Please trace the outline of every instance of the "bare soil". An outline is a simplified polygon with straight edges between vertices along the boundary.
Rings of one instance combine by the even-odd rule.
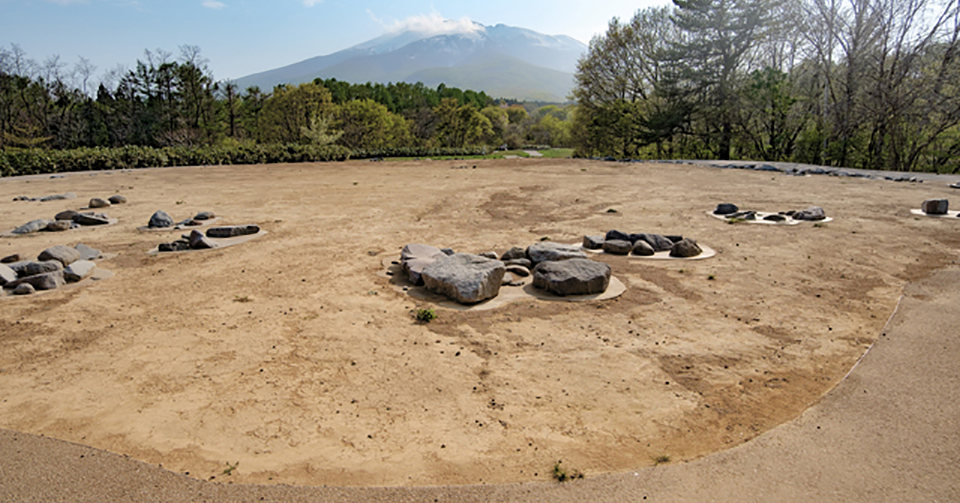
[[[476,161],[476,169],[453,169],[444,161],[175,168],[0,180],[0,230],[83,206],[89,198],[123,194],[131,202],[105,210],[119,225],[0,240],[0,253],[34,256],[51,245],[85,243],[115,255],[101,264],[116,275],[83,288],[0,300],[0,427],[71,441],[129,456],[204,480],[276,484],[359,486],[447,485],[549,480],[555,463],[592,475],[652,466],[656,459],[690,460],[740,444],[799,415],[837,384],[878,337],[905,285],[955,261],[960,222],[910,215],[923,199],[951,196],[947,186],[722,170],[684,165],[629,165],[575,160]],[[599,255],[628,288],[618,299],[580,303],[521,301],[490,311],[456,311],[407,297],[381,275],[383,258],[398,255],[403,244],[418,242],[473,252],[523,247],[545,238],[569,243],[611,229],[685,235],[719,251],[704,261],[649,261]],[[158,208],[180,220],[211,209],[227,224],[257,223],[269,234],[243,244],[219,250],[152,256],[145,252],[177,236],[136,232]],[[704,214],[721,201],[768,212],[822,205],[835,222],[787,227],[725,224]],[[12,203],[13,196],[76,192],[78,200]],[[439,319],[419,325],[412,313],[435,306]]]

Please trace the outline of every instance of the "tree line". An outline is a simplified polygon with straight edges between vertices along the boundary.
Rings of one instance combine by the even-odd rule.
[[[744,159],[793,162],[887,170],[958,172],[960,148],[960,3],[950,0],[674,0],[673,5],[640,10],[630,21],[611,20],[605,34],[594,38],[579,62],[573,94],[578,106],[571,132],[579,156]]]
[[[296,85],[280,85],[268,91],[253,87],[241,91],[232,81],[216,81],[205,59],[196,46],[181,46],[178,58],[163,50],[147,51],[132,69],[112,69],[94,83],[95,67],[83,59],[71,67],[55,56],[41,62],[30,59],[18,45],[0,49],[0,149],[34,149],[63,150],[98,147],[227,147],[257,144],[338,145],[349,149],[458,148],[481,145],[518,147],[530,144],[565,145],[569,142],[570,107],[512,102],[492,98],[484,93],[441,85],[431,89],[421,83],[355,84],[329,79]]]

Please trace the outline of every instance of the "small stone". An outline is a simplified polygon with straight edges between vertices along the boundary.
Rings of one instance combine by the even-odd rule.
[[[454,255],[456,253],[453,249],[449,248],[442,248],[440,251],[444,254],[448,256]]]
[[[503,277],[501,281],[501,286],[523,286],[523,280],[510,272],[506,272]]]
[[[18,278],[17,273],[13,269],[6,265],[0,263],[0,286],[3,286],[9,283],[15,282]]]
[[[745,220],[749,221],[756,220],[756,211],[751,210],[749,211],[743,211],[729,214],[724,216],[727,219],[735,220],[736,219],[741,220]]]
[[[618,255],[627,255],[632,251],[633,247],[631,242],[624,240],[612,239],[614,240],[605,240],[602,247],[603,252]]]
[[[498,255],[496,252],[490,251],[486,251],[488,252],[481,252],[477,254],[477,255],[494,260],[498,260]]]
[[[764,221],[766,221],[781,222],[786,220],[786,217],[782,215],[776,214],[772,214],[764,217],[763,218]]]
[[[35,293],[36,289],[32,285],[28,283],[23,283],[14,288],[12,293],[15,295],[27,295]]]
[[[213,219],[215,216],[214,212],[210,211],[201,211],[194,216],[194,220],[204,221]]]
[[[165,228],[174,226],[174,221],[172,217],[168,214],[161,210],[157,210],[151,217],[148,224],[148,228]]]
[[[66,210],[56,214],[55,220],[59,220],[72,221],[79,215],[79,212],[72,210]]]
[[[735,213],[739,211],[739,209],[736,205],[729,203],[720,203],[714,211],[713,213],[717,215],[727,215]]]
[[[676,243],[684,239],[683,236],[679,235],[667,235],[663,236],[665,237],[671,241],[671,242]]]
[[[925,213],[931,215],[944,215],[948,213],[949,204],[947,199],[929,199],[924,201],[921,206],[921,210]]]
[[[109,201],[99,198],[93,198],[89,201],[88,206],[90,208],[102,208],[111,206],[111,203]]]
[[[674,246],[674,242],[665,236],[657,234],[640,233],[642,234],[631,234],[629,239],[633,244],[641,240],[646,242],[657,252],[670,250]]]
[[[50,221],[43,219],[38,219],[29,222],[20,226],[16,228],[11,232],[14,234],[21,235],[34,233],[46,228]]]
[[[212,238],[226,238],[239,236],[256,234],[260,232],[260,227],[252,223],[247,225],[215,227],[208,229],[205,236]]]
[[[13,254],[0,259],[0,263],[4,264],[8,264],[16,262],[18,262],[21,260],[21,256],[18,254]]]
[[[119,195],[113,195],[108,199],[109,203],[116,205],[117,204],[123,204],[127,203],[127,199],[125,196]]]
[[[163,243],[158,246],[158,250],[161,252],[167,252],[186,251],[190,249],[190,245],[188,241],[183,239],[168,243]]]
[[[100,250],[94,249],[86,245],[82,244],[78,244],[75,248],[80,254],[80,260],[93,260],[101,258],[102,254],[101,254]]]
[[[188,227],[194,227],[203,225],[203,222],[195,219],[188,219],[178,224],[179,226]]]
[[[642,256],[651,256],[655,254],[655,251],[651,245],[645,241],[640,240],[635,243],[631,252],[633,255]]]
[[[512,247],[499,258],[500,260],[505,262],[510,260],[521,259],[526,259],[526,249],[519,247]]]
[[[72,193],[67,193],[65,194],[60,194],[44,196],[39,199],[42,202],[47,202],[51,201],[72,199],[76,198],[76,195]]]
[[[582,248],[592,250],[597,250],[602,249],[605,239],[605,235],[584,235],[582,243]]]
[[[210,241],[199,231],[193,230],[189,237],[189,249],[209,249],[218,247],[218,244],[214,243]]]
[[[604,235],[604,240],[617,240],[630,241],[630,235],[620,231],[616,230],[610,230]]]
[[[530,275],[530,270],[526,267],[518,265],[507,265],[505,271],[519,277],[526,277]]]
[[[53,247],[48,248],[39,254],[38,259],[40,261],[59,261],[63,266],[67,266],[80,259],[80,253],[76,249],[62,245],[58,245]]]
[[[105,214],[81,213],[75,217],[75,222],[80,225],[87,226],[106,225],[110,223],[109,218]]]
[[[825,213],[822,207],[818,207],[814,206],[804,210],[795,212],[792,216],[795,220],[814,221],[818,221],[826,219]]]
[[[19,278],[23,278],[36,275],[59,271],[63,269],[63,265],[58,261],[46,261],[42,262],[28,261],[22,261],[13,263],[7,265],[16,272]]]
[[[50,290],[58,288],[65,284],[64,276],[62,270],[57,270],[57,271],[25,277],[11,284],[11,286],[15,288],[20,285],[26,283],[31,285],[38,290]]]
[[[60,232],[68,230],[72,228],[73,222],[66,220],[56,220],[51,222],[46,226],[45,230],[49,232]]]
[[[680,258],[688,258],[697,256],[701,254],[702,250],[694,240],[688,238],[676,243],[670,251],[670,256]]]
[[[516,258],[518,259],[506,260],[503,262],[508,266],[512,265],[516,265],[524,267],[530,270],[533,266],[533,262],[528,259],[524,258]]]
[[[63,273],[64,279],[68,282],[77,282],[82,280],[91,275],[93,271],[96,267],[96,263],[86,260],[79,260],[74,262],[64,269]]]

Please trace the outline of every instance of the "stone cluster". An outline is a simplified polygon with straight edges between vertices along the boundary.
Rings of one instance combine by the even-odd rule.
[[[682,258],[688,258],[698,256],[702,253],[702,249],[698,246],[695,240],[677,235],[664,235],[648,233],[634,233],[630,234],[616,230],[612,230],[603,235],[587,235],[583,237],[582,248],[592,250],[602,250],[606,253],[620,255],[651,256],[659,252],[669,252],[671,257]]]
[[[515,246],[498,256],[496,252],[488,251],[475,254],[455,252],[451,249],[444,249],[422,244],[408,244],[402,250],[399,264],[411,283],[424,286],[429,290],[443,295],[460,304],[472,304],[496,297],[502,285],[518,286],[523,284],[523,278],[533,275],[533,286],[559,296],[596,294],[606,292],[612,269],[606,264],[589,260],[580,247],[549,242],[541,242],[525,248]]]
[[[13,201],[30,201],[37,202],[35,201],[43,202],[73,199],[77,197],[75,193],[66,193],[64,194],[57,194],[45,196],[37,198],[26,196],[19,196],[14,198]]]
[[[827,218],[822,207],[816,206],[812,206],[803,210],[793,210],[775,213],[764,216],[761,220],[776,222],[786,221],[788,217],[795,220],[810,221],[821,221]],[[757,220],[758,216],[758,212],[753,210],[747,210],[741,211],[736,205],[729,203],[720,203],[713,213],[730,220],[743,220],[750,221]]]
[[[176,226],[189,227],[194,227],[203,225],[205,221],[215,218],[215,214],[211,211],[202,211],[198,213],[193,217],[176,224],[174,220],[169,214],[162,210],[157,210],[151,217],[148,222],[147,228],[152,229],[158,229],[171,228]]]
[[[214,227],[207,230],[206,235],[198,230],[192,230],[189,235],[182,235],[180,239],[169,243],[163,243],[159,245],[158,251],[163,252],[167,252],[208,249],[215,248],[220,246],[217,242],[212,239],[233,237],[256,234],[260,232],[259,226],[252,224],[247,225]]]
[[[79,212],[71,210],[59,212],[52,220],[44,219],[33,220],[14,229],[10,232],[17,235],[24,235],[43,231],[52,232],[58,232],[78,228],[84,226],[89,226],[106,225],[110,223],[110,217],[104,213],[86,212]]]
[[[0,260],[0,286],[16,295],[30,294],[40,290],[50,290],[58,288],[68,283],[78,282],[90,276],[97,265],[92,261],[101,257],[100,251],[81,244],[74,247],[60,245],[49,248],[40,253],[35,261],[21,259],[19,254],[12,255]]]

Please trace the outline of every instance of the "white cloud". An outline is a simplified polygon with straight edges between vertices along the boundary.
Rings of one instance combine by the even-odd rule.
[[[412,16],[402,20],[396,20],[389,22],[375,17],[373,13],[367,10],[373,20],[385,28],[388,33],[398,33],[410,31],[427,35],[468,34],[485,31],[483,26],[474,22],[467,17],[454,20],[445,18],[437,12]]]
[[[200,4],[204,7],[214,9],[221,9],[227,5],[217,0],[203,0]]]
[[[315,5],[323,2],[323,0],[303,0],[303,4],[306,6],[311,7]]]

